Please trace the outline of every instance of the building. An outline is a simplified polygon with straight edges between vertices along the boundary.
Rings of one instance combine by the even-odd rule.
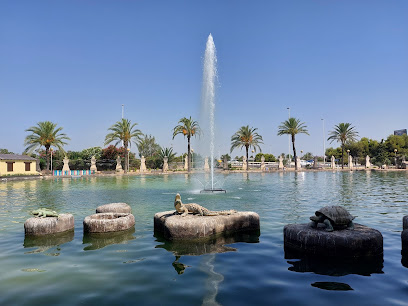
[[[36,159],[29,156],[24,155],[10,154],[0,154],[0,176],[13,175],[28,175],[39,174],[36,170]]]

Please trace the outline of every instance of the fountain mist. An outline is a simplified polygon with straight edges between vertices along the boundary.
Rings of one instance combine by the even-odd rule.
[[[208,38],[204,57],[203,72],[202,94],[202,98],[201,102],[202,106],[201,116],[201,120],[200,124],[203,130],[203,139],[205,144],[205,148],[203,152],[206,156],[210,155],[211,186],[211,189],[214,189],[214,159],[215,137],[215,89],[217,78],[217,70],[216,65],[217,61],[216,54],[216,50],[211,33]]]

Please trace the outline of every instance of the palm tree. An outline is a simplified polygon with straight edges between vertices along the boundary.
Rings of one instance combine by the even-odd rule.
[[[31,127],[25,130],[27,132],[33,133],[27,136],[24,141],[24,145],[27,146],[24,151],[26,153],[31,153],[35,149],[39,147],[44,146],[46,150],[46,156],[47,160],[46,165],[47,170],[51,169],[50,168],[50,164],[49,151],[51,146],[57,147],[60,151],[65,153],[62,146],[68,144],[63,140],[71,140],[65,133],[60,133],[63,128],[59,126],[57,129],[57,124],[47,121],[43,122],[38,122],[36,126]]]
[[[192,136],[200,135],[201,131],[197,121],[193,120],[190,115],[190,118],[183,117],[183,118],[178,121],[179,125],[175,126],[173,130],[173,140],[177,134],[183,134],[185,138],[186,137],[187,137],[188,143],[188,172],[190,172],[191,168],[191,148],[190,141]]]
[[[334,130],[329,133],[330,137],[326,140],[330,140],[331,143],[335,140],[341,142],[342,154],[342,169],[344,169],[344,158],[343,160],[344,152],[344,148],[346,143],[356,141],[358,136],[358,132],[354,130],[355,128],[349,123],[340,123],[334,127]]]
[[[295,135],[298,134],[303,133],[309,135],[306,124],[297,119],[292,117],[287,120],[281,123],[281,124],[278,128],[278,136],[285,135],[287,134],[291,136],[293,151],[294,158],[295,162],[295,170],[298,170],[297,159],[297,157],[295,145]]]
[[[246,149],[246,156],[247,164],[249,160],[248,157],[248,152],[250,147],[253,147],[256,152],[256,148],[257,148],[261,151],[259,144],[263,144],[263,139],[261,135],[260,135],[256,132],[257,128],[251,128],[247,125],[248,126],[242,126],[231,138],[231,145],[230,154],[235,148],[242,147],[240,148],[245,147]],[[248,171],[248,165],[247,167],[246,171],[247,169]]]
[[[160,145],[159,145],[155,142],[155,138],[151,135],[144,135],[144,138],[139,141],[137,145],[139,153],[139,157],[143,156],[147,157],[151,157],[160,151]]]
[[[105,145],[106,145],[116,140],[115,147],[122,141],[125,151],[125,167],[124,172],[125,170],[125,174],[129,168],[128,161],[128,145],[130,148],[132,139],[135,144],[140,141],[143,134],[139,129],[134,129],[137,123],[132,124],[130,120],[122,118],[121,120],[117,122],[108,129],[112,133],[107,134],[105,138]]]

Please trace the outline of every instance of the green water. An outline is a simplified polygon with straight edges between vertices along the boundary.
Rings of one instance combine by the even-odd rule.
[[[401,243],[402,217],[407,214],[408,194],[407,183],[408,175],[404,172],[305,172],[299,173],[242,174],[216,175],[217,187],[228,189],[226,194],[199,194],[201,183],[207,179],[203,176],[172,175],[13,181],[0,183],[0,238],[1,244],[0,305],[79,305],[136,305],[199,305],[203,304],[240,305],[300,305],[323,304],[396,305],[405,304],[408,298],[408,271],[401,263]],[[333,272],[333,268],[318,263],[308,267],[307,272],[299,272],[300,261],[284,259],[282,228],[287,223],[305,223],[315,210],[328,204],[345,206],[353,215],[358,215],[356,222],[381,230],[384,238],[384,261],[381,267],[360,273],[358,269]],[[181,193],[184,202],[194,201],[212,210],[234,209],[256,211],[261,217],[261,235],[238,235],[224,239],[217,239],[204,243],[183,244],[167,242],[153,235],[153,215],[157,212],[173,209],[174,194]],[[124,202],[130,205],[136,220],[135,230],[102,238],[84,235],[82,231],[82,221],[86,216],[94,213],[97,206],[113,202]],[[23,224],[30,215],[30,210],[45,207],[59,212],[73,213],[75,220],[75,232],[44,239],[25,239]]]

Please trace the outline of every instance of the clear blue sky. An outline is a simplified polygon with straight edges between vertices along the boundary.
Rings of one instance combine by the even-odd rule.
[[[408,1],[343,0],[295,1],[57,1],[22,1],[2,0],[0,4],[0,106],[1,112],[0,146],[20,154],[24,148],[25,129],[45,120],[56,122],[71,139],[66,150],[80,150],[94,146],[102,146],[108,128],[121,118],[121,105],[125,104],[125,117],[137,123],[142,132],[153,135],[161,146],[173,146],[178,154],[186,151],[186,142],[180,134],[172,141],[172,129],[181,117],[190,116],[199,119],[203,56],[208,35],[212,32],[217,50],[219,78],[216,107],[219,146],[216,154],[229,152],[231,135],[243,125],[257,127],[264,139],[263,152],[276,154],[288,151],[288,137],[277,135],[277,126],[288,117],[288,106],[292,115],[305,122],[311,134],[297,136],[297,149],[321,155],[323,150],[323,117],[327,134],[339,122],[351,122],[361,135],[379,140],[387,137],[396,129],[408,128]],[[242,155],[244,151],[235,150],[232,155]],[[133,144],[132,151],[138,152]]]

